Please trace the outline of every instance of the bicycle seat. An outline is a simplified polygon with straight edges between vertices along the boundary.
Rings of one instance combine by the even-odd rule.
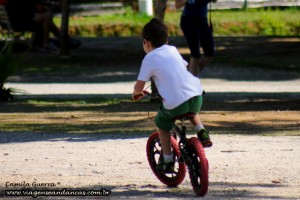
[[[195,116],[195,113],[189,112],[188,113],[174,117],[173,119],[176,120],[182,120],[180,121],[186,120],[192,118],[196,117]]]

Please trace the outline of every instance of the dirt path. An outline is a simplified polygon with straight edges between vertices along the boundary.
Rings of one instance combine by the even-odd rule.
[[[268,70],[261,70],[258,68],[211,65],[203,75],[203,83],[207,92],[206,101],[203,109],[206,113],[204,119],[206,123],[216,134],[211,134],[215,145],[206,151],[210,166],[210,186],[206,199],[300,199],[300,137],[298,132],[300,123],[299,118],[299,73]],[[194,197],[188,176],[178,188],[167,188],[155,178],[147,162],[145,148],[147,137],[143,134],[74,134],[68,133],[67,127],[54,134],[42,132],[5,132],[0,128],[0,166],[1,170],[0,185],[0,197],[6,198],[4,191],[15,188],[19,190],[25,186],[33,190],[35,185],[39,189],[74,189],[87,190],[104,188],[112,191],[108,198],[115,199],[190,199]],[[39,95],[43,98],[49,98],[49,93],[57,98],[64,94],[69,98],[74,94],[82,95],[82,98],[87,98],[91,95],[122,94],[130,94],[133,82],[136,78],[142,55],[142,49],[135,48],[138,40],[134,38],[130,40],[116,39],[111,40],[103,39],[98,43],[91,39],[87,39],[78,54],[74,54],[74,64],[80,60],[83,67],[86,59],[96,57],[93,69],[88,67],[80,73],[74,75],[68,71],[59,70],[52,73],[22,74],[16,77],[12,77],[9,86],[27,90],[33,95]],[[39,108],[38,115],[34,114],[28,119],[21,116],[24,123],[13,114],[13,109],[6,105],[2,106],[0,119],[18,125],[21,131],[23,126],[36,125],[38,130],[41,120],[50,125],[61,125],[68,116],[82,115],[79,111],[70,113],[61,108]],[[104,109],[117,115],[121,112],[135,111],[140,112],[142,108],[136,108],[135,104],[123,103]],[[85,107],[86,117],[76,118],[78,123],[87,121],[91,115]],[[43,61],[53,59],[47,55],[40,55],[42,57],[30,60],[39,64],[39,59]],[[112,60],[111,55],[123,55],[129,60],[117,59]],[[136,125],[147,129],[144,121],[139,121]],[[296,136],[260,136],[264,134],[285,135],[298,135]],[[108,112],[103,118],[111,116]],[[66,199],[66,197],[58,197],[55,199]],[[89,197],[85,199],[100,199],[98,198]],[[109,123],[114,119],[105,119]],[[127,53],[128,49],[136,49]],[[253,129],[256,134],[251,136]],[[116,44],[120,49],[115,50]],[[25,109],[34,109],[34,106]],[[132,58],[137,61],[132,63]],[[30,95],[23,98],[31,98]],[[230,134],[231,128],[234,134]]]
[[[177,188],[168,188],[161,184],[153,175],[148,165],[145,153],[145,147],[147,138],[135,136],[129,138],[119,135],[98,137],[63,134],[57,134],[55,139],[54,134],[18,133],[3,133],[2,137],[11,139],[10,142],[0,144],[0,162],[2,175],[0,185],[2,191],[14,188],[20,189],[23,187],[11,187],[15,184],[30,184],[28,188],[33,189],[32,183],[42,183],[53,184],[46,189],[78,188],[82,190],[104,188],[111,191],[110,198],[116,199],[123,198],[134,198],[138,199],[151,198],[160,199],[179,198],[190,198],[195,197],[192,191],[188,174],[182,185]],[[300,171],[299,167],[300,159],[300,138],[295,136],[283,137],[227,135],[213,135],[213,139],[215,144],[213,148],[206,150],[210,166],[210,185],[207,199],[250,199],[295,199],[300,197],[299,189],[300,185]],[[25,138],[35,138],[30,142],[23,142]]]

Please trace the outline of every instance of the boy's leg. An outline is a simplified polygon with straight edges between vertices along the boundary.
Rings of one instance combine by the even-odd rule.
[[[190,120],[194,127],[196,127],[198,125],[202,124],[199,114],[196,114],[195,117]]]
[[[157,164],[157,169],[165,172],[170,173],[174,172],[174,164],[173,155],[171,149],[171,141],[170,130],[171,130],[174,123],[172,119],[172,115],[166,114],[169,112],[162,107],[159,111],[156,117],[155,122],[158,128],[159,136],[161,144],[163,155],[160,159],[158,165]]]
[[[204,147],[211,147],[212,145],[212,143],[210,139],[208,131],[205,129],[203,124],[200,118],[200,116],[199,114],[201,109],[202,103],[202,96],[197,96],[199,97],[194,97],[190,102],[190,112],[197,113],[190,121],[194,126],[198,137]]]
[[[160,160],[157,166],[158,171],[159,170],[162,170],[168,173],[170,173],[174,172],[174,164],[173,155],[171,151],[171,143],[170,132],[159,129],[160,130],[158,130],[162,148],[163,156]]]
[[[195,132],[198,133],[203,129],[205,129],[203,124],[200,118],[200,115],[198,114],[196,114],[194,118],[190,120],[193,125],[195,129]]]
[[[169,155],[173,154],[171,152],[171,143],[170,132],[168,131],[164,131],[160,129],[158,129],[160,139],[163,153],[165,155]]]
[[[196,114],[194,118],[190,120],[193,125],[194,125],[196,133],[197,133],[197,135],[203,146],[204,147],[211,147],[212,145],[212,143],[210,139],[208,131],[205,129],[200,119],[200,115],[198,114]]]

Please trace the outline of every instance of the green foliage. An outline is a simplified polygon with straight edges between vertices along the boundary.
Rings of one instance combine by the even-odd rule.
[[[13,58],[12,51],[12,46],[9,46],[6,50],[0,53],[0,72],[1,70],[0,77],[0,84],[3,85],[6,81],[8,77],[13,75],[15,74],[18,67],[18,63],[17,59]]]
[[[12,101],[13,97],[12,96],[13,93],[18,92],[20,92],[16,89],[10,88],[5,88],[4,85],[8,78],[16,73],[19,69],[21,63],[21,59],[16,58],[12,53],[12,46],[8,46],[4,51],[0,53],[0,101]]]
[[[282,10],[276,9],[258,9],[236,10],[215,10],[211,13],[214,30],[214,34],[217,36],[300,36],[300,14],[299,9],[291,8]],[[144,24],[149,21],[151,17],[134,12],[128,6],[123,14],[117,14],[93,16],[81,17],[70,17],[70,31],[72,35],[89,36],[138,36]],[[165,22],[169,28],[171,36],[175,36],[182,35],[179,25],[181,11],[175,12],[167,12],[165,16]],[[56,18],[54,22],[60,25],[60,19]]]
[[[140,32],[144,24],[149,21],[151,17],[138,13],[134,12],[130,7],[126,7],[124,13],[118,14],[93,16],[81,17],[75,16],[70,18],[69,31],[71,35],[86,36],[96,36],[100,37],[111,36],[125,36],[140,35]],[[61,22],[61,18],[54,18],[54,22],[59,26]]]
[[[215,35],[228,36],[299,36],[300,30],[300,12],[296,9],[279,10],[265,9],[248,9],[245,11],[241,10],[233,11],[213,11],[212,16],[213,22],[215,29]]]

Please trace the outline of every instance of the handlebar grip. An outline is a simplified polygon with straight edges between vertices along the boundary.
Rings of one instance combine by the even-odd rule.
[[[133,98],[134,100],[138,100],[139,99],[139,97],[145,96],[144,95],[150,95],[150,93],[148,91],[143,91],[143,94],[137,94],[137,95],[135,95]],[[145,94],[143,95],[143,94]]]
[[[133,96],[133,98],[134,100],[138,100],[139,98],[140,97],[144,95],[141,94],[140,94]]]
[[[147,91],[145,90],[142,92],[146,95],[150,95],[151,94]]]

